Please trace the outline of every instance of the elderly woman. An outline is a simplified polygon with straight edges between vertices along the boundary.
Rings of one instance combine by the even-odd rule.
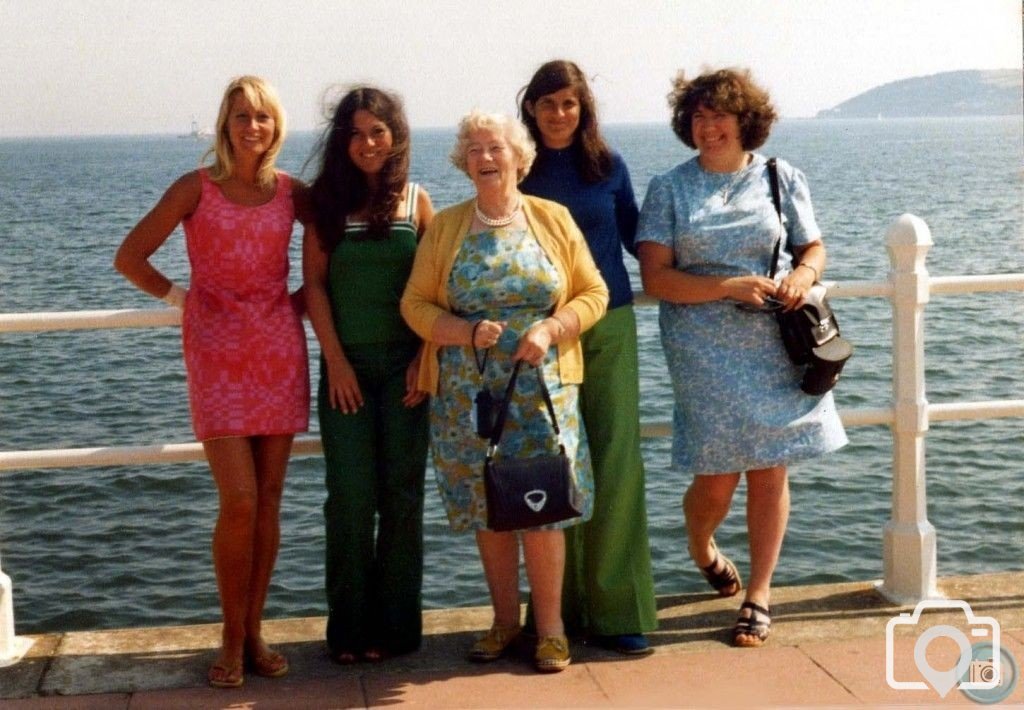
[[[814,216],[806,180],[801,172],[779,159],[783,229],[773,206],[766,157],[751,151],[763,145],[777,116],[767,93],[752,81],[749,72],[727,69],[704,74],[690,81],[680,72],[669,95],[674,133],[698,155],[651,181],[641,213],[637,239],[644,291],[661,300],[660,319],[662,341],[674,387],[675,405],[672,462],[675,469],[695,476],[683,500],[690,554],[706,579],[723,596],[735,596],[743,587],[735,565],[718,552],[712,535],[727,514],[741,472],[746,472],[750,578],[733,634],[734,646],[761,646],[770,632],[770,584],[781,549],[789,512],[787,464],[837,450],[848,442],[830,393],[816,398],[800,391],[801,372],[787,358],[775,319],[764,307],[768,298],[782,302],[787,310],[798,306],[825,268],[825,249]],[[782,245],[779,282],[766,277],[780,230]]]
[[[474,530],[494,610],[493,628],[470,649],[470,660],[489,661],[499,658],[520,633],[519,564],[520,535],[538,635],[534,661],[539,671],[560,671],[571,663],[560,611],[565,552],[563,528],[591,517],[592,480],[587,442],[578,415],[578,387],[584,373],[579,335],[604,315],[609,295],[582,236],[565,207],[520,193],[517,187],[532,164],[536,152],[523,125],[508,116],[473,111],[462,120],[451,161],[472,179],[477,197],[437,213],[421,240],[400,309],[410,327],[426,341],[419,373],[419,388],[431,394],[431,446],[438,483],[453,532]],[[482,471],[487,441],[477,435],[473,421],[473,397],[482,389],[502,393],[516,360],[541,368],[562,430],[562,439],[583,493],[582,517],[519,533],[489,531]],[[506,430],[501,449],[507,455],[527,457],[557,450],[536,378],[522,376],[509,412],[516,426]]]

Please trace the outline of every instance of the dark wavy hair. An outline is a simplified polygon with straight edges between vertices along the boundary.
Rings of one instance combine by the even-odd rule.
[[[679,72],[672,83],[672,90],[667,97],[672,113],[671,121],[672,129],[684,144],[691,148],[696,148],[692,133],[692,116],[701,105],[708,109],[736,115],[739,123],[741,144],[744,150],[753,150],[764,144],[768,137],[772,126],[778,117],[768,92],[754,82],[749,70],[727,68],[704,73],[692,80],[687,80],[683,72]]]
[[[573,88],[580,103],[580,122],[574,137],[573,146],[575,150],[578,170],[586,182],[593,183],[600,182],[610,174],[612,166],[611,152],[599,129],[597,118],[596,103],[585,76],[579,67],[573,62],[565,60],[552,60],[542,65],[534,74],[530,81],[519,93],[519,118],[527,127],[536,144],[543,147],[543,139],[536,120],[527,109],[527,102],[534,104],[542,97],[569,87]]]
[[[344,237],[347,216],[364,208],[369,212],[367,239],[382,239],[386,237],[403,190],[408,180],[410,145],[410,134],[401,99],[396,95],[370,86],[357,86],[347,92],[338,104],[329,123],[317,144],[314,155],[319,154],[319,170],[310,188],[310,200],[313,218],[322,247],[329,253]],[[392,150],[382,169],[375,189],[371,189],[365,175],[349,158],[349,145],[352,137],[354,116],[358,110],[366,110],[388,126],[392,135]]]

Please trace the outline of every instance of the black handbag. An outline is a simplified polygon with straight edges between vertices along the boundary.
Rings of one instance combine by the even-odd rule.
[[[826,287],[816,280],[805,297],[805,304],[797,309],[785,311],[778,307],[775,311],[785,349],[792,363],[805,367],[800,386],[805,393],[820,396],[832,389],[836,384],[847,360],[853,355],[853,345],[841,336],[836,317],[826,297]],[[783,228],[780,195],[776,160],[773,156],[767,162],[773,202],[780,224],[780,232]],[[782,234],[774,243],[771,267],[769,277],[774,279],[780,253]]]
[[[536,368],[540,387],[559,447],[559,454],[547,454],[525,458],[500,458],[496,456],[522,361],[518,361],[511,374],[489,443],[484,464],[484,482],[486,498],[488,529],[501,532],[534,528],[580,516],[582,512],[581,496],[571,462],[566,455],[553,405],[540,368]]]

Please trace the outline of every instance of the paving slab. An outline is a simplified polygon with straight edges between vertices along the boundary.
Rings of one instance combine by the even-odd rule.
[[[133,695],[130,710],[217,710],[221,709],[240,710],[313,710],[333,708],[366,708],[365,696],[360,677],[354,675],[326,679],[295,676],[275,680],[247,677],[243,686],[236,689],[215,689],[206,686],[141,692]]]
[[[857,702],[872,705],[924,704],[959,705],[969,703],[969,699],[955,688],[949,690],[944,698],[932,687],[924,689],[894,689],[889,686],[886,673],[887,653],[885,634],[878,637],[802,644],[799,648],[853,694]],[[893,679],[899,682],[926,682],[914,660],[915,648],[921,635],[908,628],[894,639],[892,649]],[[937,638],[924,645],[926,662],[935,671],[944,671],[954,668],[959,657],[959,648],[949,638]],[[1002,635],[1001,644],[1013,654],[1019,666],[1024,657],[1024,645],[1019,638],[1024,632],[1016,632]],[[964,631],[952,614],[934,617],[928,626],[949,625]],[[1003,702],[1024,704],[1024,683],[1018,683],[1015,691]]]
[[[413,707],[446,708],[508,708],[544,706],[553,708],[598,707],[607,706],[609,701],[593,678],[585,664],[574,664],[561,673],[543,675],[526,666],[515,668],[470,667],[434,674],[412,673],[372,673],[364,677],[368,706],[375,707],[397,704]]]
[[[886,627],[890,619],[913,608],[892,604],[878,594],[873,582],[863,582],[773,589],[773,631],[768,645],[761,649],[734,649],[728,644],[739,601],[711,593],[659,597],[659,630],[649,635],[656,654],[634,660],[579,641],[572,644],[574,664],[562,674],[540,675],[533,670],[531,641],[523,639],[506,659],[479,667],[463,660],[474,638],[489,626],[492,612],[485,607],[424,612],[424,646],[419,652],[372,665],[337,666],[329,660],[323,643],[324,617],[266,621],[267,639],[289,657],[292,671],[283,679],[269,680],[250,675],[241,689],[217,690],[206,686],[206,670],[217,654],[219,624],[39,635],[25,661],[0,670],[0,708],[127,708],[230,708],[234,709],[382,707],[395,704],[430,707],[653,707],[832,706],[931,704],[977,706],[955,689],[942,699],[933,691],[892,690],[885,682]],[[1003,643],[1024,666],[1024,572],[940,579],[939,587],[948,597],[968,600],[976,615],[995,617],[1003,630]],[[920,630],[903,626],[894,634],[894,667],[898,678],[916,673],[912,655]],[[954,644],[933,642],[926,650],[935,668],[952,667],[958,652]],[[966,623],[960,610],[926,615],[929,625]],[[1024,683],[1007,701],[1024,703]]]
[[[839,706],[854,703],[857,699],[797,648],[767,646],[760,649],[726,649],[695,652],[663,652],[643,660],[642,667],[634,662],[622,661],[588,664],[591,671],[608,696],[611,705],[617,707],[744,707],[770,705],[806,705],[810,699],[817,705]]]
[[[73,696],[54,696],[48,697],[40,696],[28,698],[0,700],[0,706],[5,710],[129,710],[134,699],[131,693],[108,693]],[[176,705],[177,710],[181,710],[185,705]]]

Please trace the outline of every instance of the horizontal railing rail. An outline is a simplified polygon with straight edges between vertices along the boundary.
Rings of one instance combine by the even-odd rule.
[[[134,309],[0,314],[0,333],[17,333],[63,331],[93,329],[138,328],[169,326],[180,326],[182,312],[176,308],[163,308],[159,309]]]
[[[49,312],[14,313],[0,314],[0,333],[67,331],[85,329],[141,328],[167,326],[180,326],[182,313],[178,308],[142,309],[127,309]],[[961,294],[975,292],[1024,291],[1024,273],[998,275],[932,277],[929,281],[929,293],[936,295]],[[890,297],[893,289],[891,281],[856,280],[852,281],[824,281],[830,298]],[[637,305],[657,305],[657,300],[640,291],[634,294]]]
[[[124,465],[180,463],[206,460],[202,447],[198,441],[135,446],[109,446],[0,452],[0,475],[23,470],[87,467],[106,467]],[[927,409],[929,421],[955,421],[1018,417],[1024,417],[1024,399],[959,403],[928,404]],[[839,411],[845,427],[892,425],[895,417],[894,408],[858,408]],[[323,454],[319,436],[296,436],[293,443],[292,458]],[[641,424],[641,436],[648,439],[671,436],[671,422],[653,422]]]
[[[137,446],[112,446],[16,451],[0,451],[0,475],[17,470],[189,462],[205,460],[202,445],[194,441]],[[180,326],[181,310],[174,308],[160,308],[0,314],[0,333],[36,333],[90,329],[140,328]],[[927,404],[929,421],[972,420],[1024,416],[1024,399]],[[1018,290],[1024,292],[1024,273],[1000,275],[934,277],[929,279],[929,294],[942,295]],[[830,298],[891,297],[893,290],[891,281],[825,281]],[[844,409],[839,413],[844,425],[850,427],[894,424],[895,413],[894,407]],[[293,445],[292,456],[311,456],[323,453],[319,436],[298,436]],[[641,425],[641,435],[646,438],[671,436],[671,422],[648,422]],[[638,305],[657,305],[657,300],[637,291],[635,298]]]
[[[924,439],[929,421],[973,420],[1024,416],[1024,398],[974,402],[928,403],[924,391],[923,310],[931,295],[952,295],[981,292],[1024,291],[1024,273],[996,275],[929,277],[923,262],[932,242],[926,223],[911,215],[903,215],[889,230],[886,239],[892,265],[888,280],[826,282],[830,298],[882,297],[893,302],[893,398],[891,407],[845,409],[839,413],[846,427],[888,425],[893,431],[893,515],[884,532],[883,558],[885,571],[880,591],[895,600],[910,603],[935,595],[935,531],[926,518]],[[0,451],[0,474],[21,470],[188,462],[205,459],[201,443],[194,442],[132,446],[110,446],[20,451]],[[0,314],[0,333],[37,333],[91,329],[168,327],[181,325],[181,311],[172,308]],[[0,666],[17,660],[26,647],[23,639],[15,638],[9,578],[0,570]],[[308,456],[323,453],[317,436],[300,436],[294,440],[292,456]],[[643,437],[671,436],[670,422],[643,423]],[[641,293],[635,295],[638,305],[655,305],[657,301]]]

